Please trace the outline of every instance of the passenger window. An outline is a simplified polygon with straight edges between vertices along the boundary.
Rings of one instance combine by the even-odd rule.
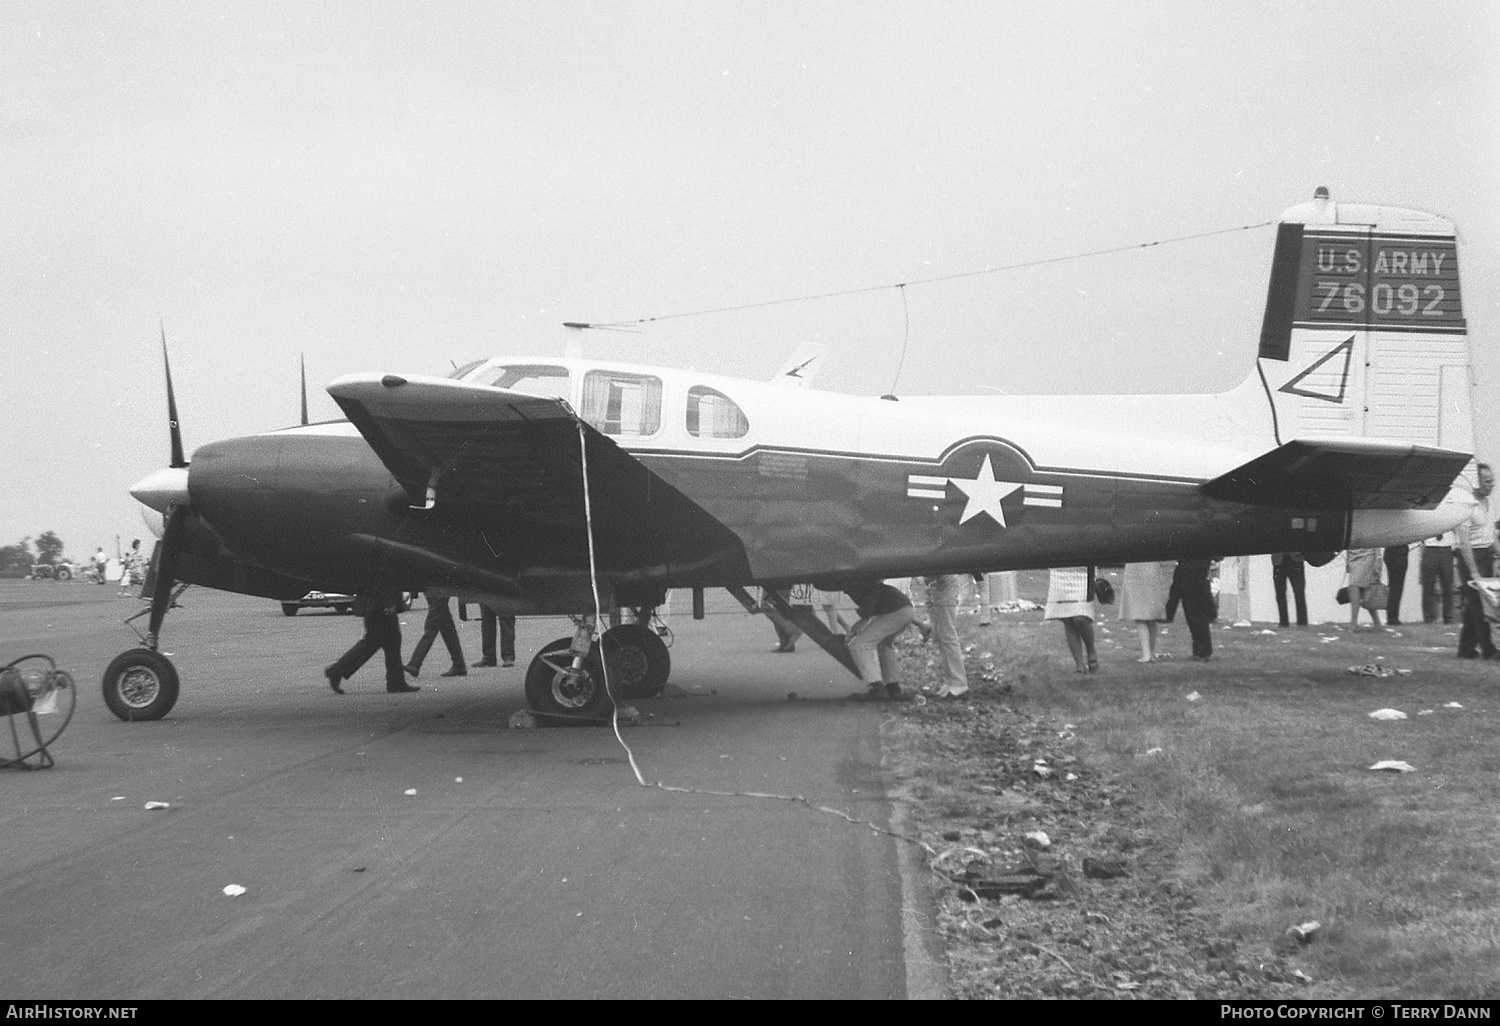
[[[475,377],[474,383],[504,388],[527,395],[564,400],[569,399],[569,380],[567,368],[545,365],[511,365],[490,369]]]
[[[695,437],[718,438],[740,438],[748,434],[748,420],[738,405],[726,395],[714,389],[704,386],[695,386],[688,391],[686,415],[686,426],[689,434]]]
[[[624,436],[647,436],[655,434],[660,428],[662,382],[656,377],[629,373],[595,370],[585,374],[582,417],[585,421],[605,434]]]

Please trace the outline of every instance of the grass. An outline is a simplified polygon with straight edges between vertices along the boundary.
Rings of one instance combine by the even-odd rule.
[[[1175,661],[1135,664],[1136,644],[1130,624],[1101,620],[1101,674],[1074,676],[1059,626],[1031,614],[1011,614],[990,628],[967,625],[974,661],[983,653],[1014,689],[1008,696],[981,684],[974,704],[1008,703],[1025,716],[1075,725],[1079,762],[1130,792],[1156,845],[1167,854],[1166,872],[1188,889],[1216,932],[1249,951],[1275,952],[1290,925],[1316,919],[1322,924],[1313,943],[1292,953],[1314,982],[1303,996],[1418,997],[1500,997],[1500,666],[1455,660],[1453,627],[1419,625],[1400,628],[1400,635],[1325,627],[1214,629],[1215,660],[1190,663],[1186,627],[1174,625],[1163,642]],[[982,776],[966,775],[947,734],[931,770],[913,772],[950,806],[971,808]],[[1377,679],[1346,672],[1374,661],[1411,674]],[[1002,735],[970,741],[980,764],[990,762]],[[1411,773],[1372,772],[1367,767],[1381,759],[1401,759],[1417,768]],[[1405,711],[1405,721],[1379,722],[1367,715],[1382,706]]]

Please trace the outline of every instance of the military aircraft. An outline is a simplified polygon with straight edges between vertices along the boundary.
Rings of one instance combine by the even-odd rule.
[[[852,669],[841,640],[785,604],[779,589],[807,580],[832,590],[879,578],[1289,551],[1315,553],[1410,542],[1447,531],[1468,516],[1473,499],[1457,479],[1472,457],[1469,355],[1452,222],[1417,210],[1336,203],[1320,188],[1313,201],[1288,209],[1278,227],[1258,355],[1248,380],[1224,395],[857,396],[800,388],[822,353],[799,354],[767,382],[566,356],[501,356],[464,365],[446,377],[388,373],[348,374],[326,386],[348,418],[211,443],[185,460],[167,367],[172,463],[131,488],[137,500],[164,514],[145,644],[117,656],[103,677],[107,705],[123,719],[163,717],[178,698],[179,676],[156,644],[175,581],[290,601],[313,589],[352,593],[378,586],[458,596],[508,614],[574,614],[579,630],[541,649],[526,672],[526,699],[540,712],[596,715],[610,708],[612,687],[634,696],[656,694],[670,673],[666,646],[639,622],[596,631],[606,607],[657,607],[668,588],[691,588],[701,617],[703,588],[765,586],[768,600]]]

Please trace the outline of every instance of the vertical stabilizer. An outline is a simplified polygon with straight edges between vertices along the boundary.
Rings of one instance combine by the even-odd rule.
[[[1429,213],[1390,207],[1335,203],[1322,188],[1313,201],[1287,210],[1279,228],[1257,364],[1274,414],[1279,443],[1301,438],[1379,438],[1473,453],[1470,359],[1458,274],[1455,225]]]

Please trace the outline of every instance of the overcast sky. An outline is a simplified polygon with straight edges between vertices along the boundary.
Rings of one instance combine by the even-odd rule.
[[[321,384],[355,370],[439,373],[478,355],[562,352],[563,320],[620,321],[859,289],[1263,223],[1326,184],[1338,200],[1413,206],[1455,219],[1477,377],[1480,456],[1500,457],[1500,360],[1494,338],[1500,316],[1500,6],[1492,3],[1049,3],[751,2],[77,3],[10,1],[0,7],[0,359],[4,388],[0,545],[53,528],[76,558],[146,533],[125,488],[169,459],[157,320],[166,324],[186,447],[297,422],[298,354],[306,354],[314,420],[339,415]],[[658,322],[635,333],[589,333],[586,353],[766,377],[805,339],[835,346],[818,385],[856,393],[1225,391],[1252,372],[1275,229],[1264,227],[1132,252],[906,288],[897,289]]]

